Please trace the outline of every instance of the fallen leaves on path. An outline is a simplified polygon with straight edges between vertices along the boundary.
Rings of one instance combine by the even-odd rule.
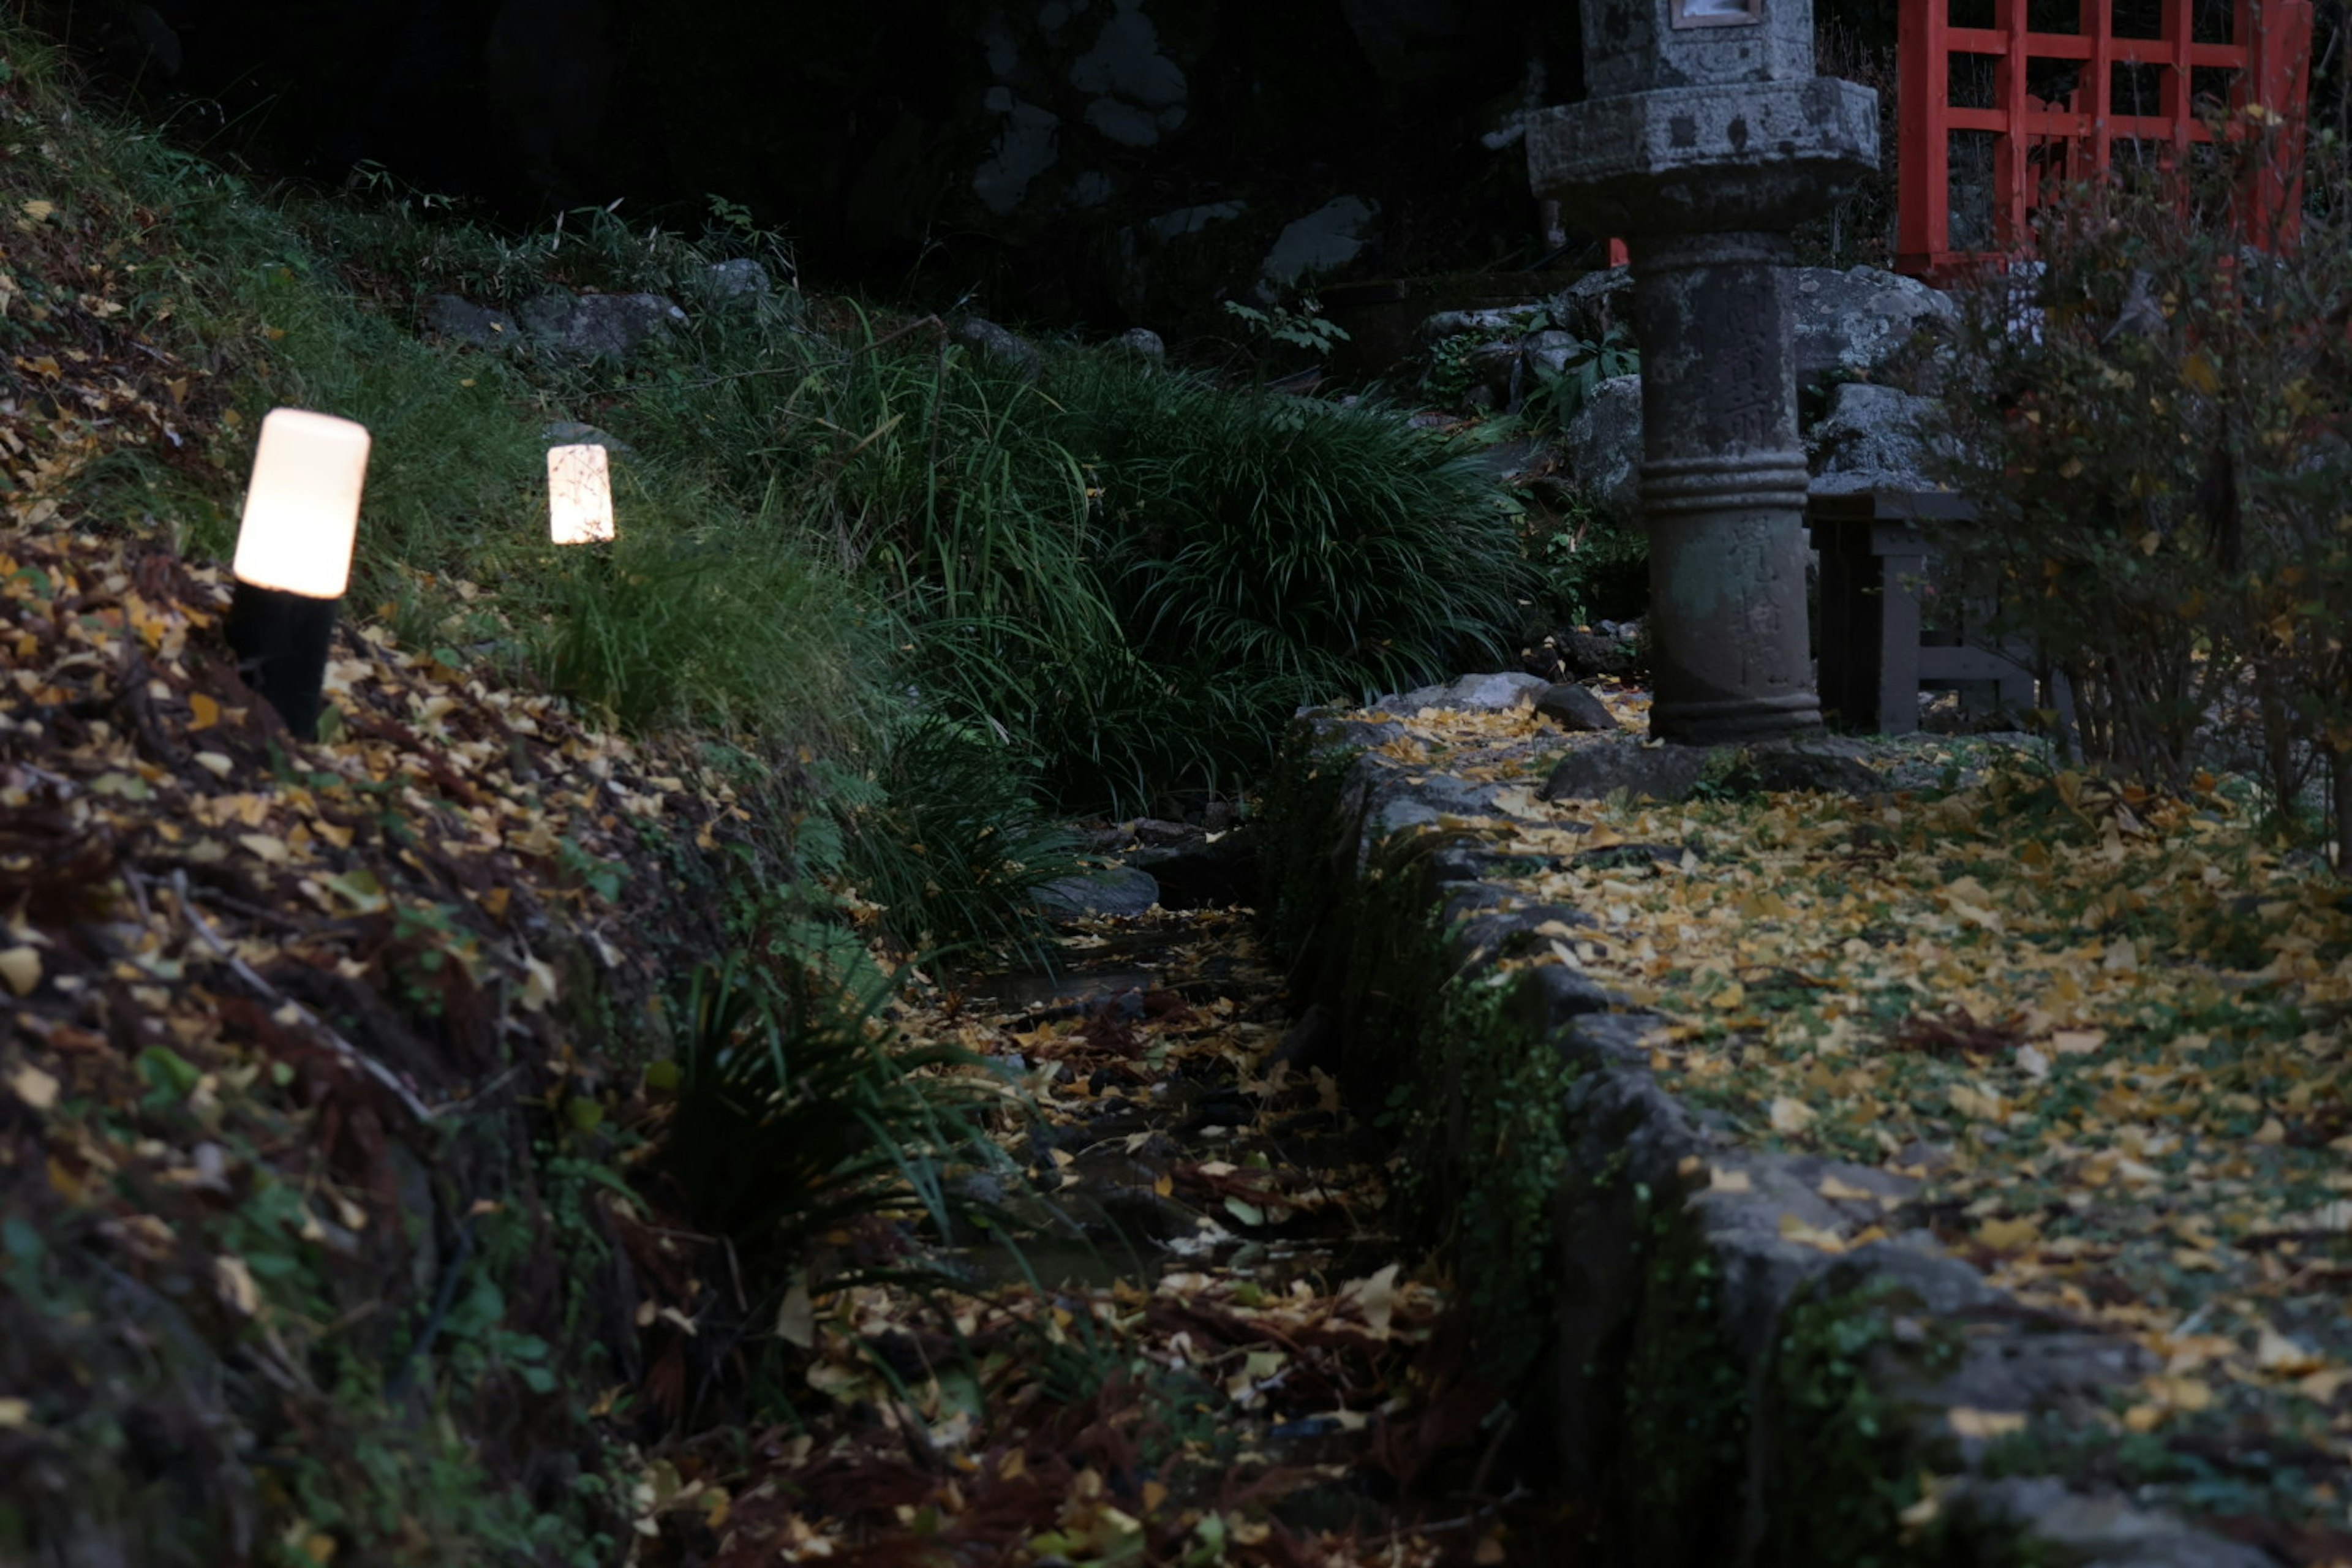
[[[1881,1166],[1920,1184],[1898,1212],[1857,1211],[1843,1229],[1794,1237],[1834,1252],[1872,1231],[1925,1231],[2020,1297],[2139,1342],[2159,1369],[2112,1418],[2116,1433],[2155,1436],[2132,1474],[2196,1511],[2342,1521],[2340,1500],[2352,1487],[2352,1319],[2342,1310],[2352,1258],[2352,892],[2323,862],[2285,854],[2263,837],[2236,787],[2205,777],[2189,799],[2174,799],[1979,747],[1939,789],[1895,791],[1864,802],[1810,794],[1693,803],[1545,803],[1514,794],[1515,817],[1466,825],[1523,869],[1508,879],[1526,902],[1580,910],[1591,921],[1510,964],[1569,964],[1666,1018],[1649,1042],[1661,1080],[1754,1141]],[[1422,713],[1396,743],[1474,777],[1537,780],[1559,751],[1517,716]]]
[[[1057,999],[1017,1009],[974,997],[936,997],[900,1022],[919,1037],[959,1038],[1011,1079],[998,1135],[1028,1159],[1033,1192],[1007,1198],[1025,1234],[1011,1244],[981,1240],[931,1260],[950,1273],[923,1284],[856,1287],[813,1300],[800,1376],[821,1399],[799,1425],[761,1437],[747,1462],[724,1434],[670,1457],[667,1500],[647,1510],[648,1560],[740,1564],[803,1560],[1281,1564],[1502,1562],[1503,1515],[1490,1508],[1428,1525],[1432,1477],[1465,1490],[1502,1394],[1473,1377],[1442,1287],[1405,1273],[1380,1225],[1386,1183],[1376,1148],[1346,1121],[1328,1075],[1278,1059],[1278,993],[1238,911],[1110,922],[1072,940]],[[1139,953],[1149,959],[1153,985],[1130,984]]]

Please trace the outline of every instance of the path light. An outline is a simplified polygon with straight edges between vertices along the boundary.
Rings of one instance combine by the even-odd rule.
[[[551,447],[547,454],[551,541],[558,545],[608,542],[616,536],[606,448],[600,443]]]
[[[226,631],[245,682],[272,706],[297,738],[314,739],[328,652],[340,599],[347,585],[371,438],[365,427],[352,421],[311,412],[279,407],[262,423],[233,566],[236,584]]]

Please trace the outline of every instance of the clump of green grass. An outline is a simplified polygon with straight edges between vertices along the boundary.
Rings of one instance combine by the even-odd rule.
[[[611,544],[582,548],[537,546],[549,576],[549,615],[535,635],[535,661],[551,681],[635,732],[683,728],[778,741],[855,746],[882,723],[888,705],[875,677],[888,656],[887,625],[851,583],[772,519],[737,514],[706,493],[664,494],[625,458],[615,463],[616,506],[630,521]]]
[[[1046,882],[1077,872],[1073,835],[1038,811],[1034,764],[1011,752],[1003,742],[932,713],[900,725],[887,736],[873,780],[876,795],[852,810],[846,823],[845,866],[863,896],[883,907],[882,923],[902,947],[955,965],[1010,956],[1043,963],[1048,929],[1035,897]]]

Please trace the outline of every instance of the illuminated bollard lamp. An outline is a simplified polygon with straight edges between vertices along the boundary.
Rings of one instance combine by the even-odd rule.
[[[551,447],[547,453],[548,483],[551,542],[561,545],[609,543],[616,536],[607,449],[600,443]]]
[[[348,581],[371,438],[365,427],[350,420],[282,407],[268,414],[262,424],[233,564],[234,592],[225,630],[245,683],[271,705],[297,738],[315,739],[327,660],[339,604]]]
[[[1790,297],[1794,225],[1844,195],[1878,158],[1875,94],[1855,84],[1814,75],[1811,0],[1582,0],[1588,99],[1546,111],[1528,125],[1529,175],[1538,197],[1560,199],[1581,228],[1625,236],[1634,279],[1634,327],[1642,355],[1644,452],[1640,489],[1651,554],[1654,735],[1691,744],[1749,741],[1815,728],[1822,721],[1808,658],[1802,521],[1810,479],[1798,425]]]

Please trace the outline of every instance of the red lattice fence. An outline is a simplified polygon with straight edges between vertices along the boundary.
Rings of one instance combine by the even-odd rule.
[[[2048,189],[2107,170],[2124,156],[2168,165],[2214,136],[2203,118],[2214,110],[2260,107],[2282,117],[2275,154],[2247,192],[2247,232],[2293,237],[2313,22],[2313,0],[1901,0],[1898,268],[1935,278],[2031,244],[2030,217]]]

